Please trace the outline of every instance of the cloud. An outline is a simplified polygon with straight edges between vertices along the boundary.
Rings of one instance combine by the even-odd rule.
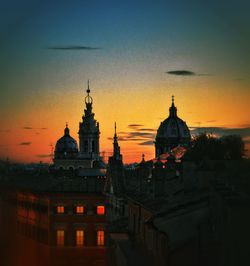
[[[242,137],[246,137],[250,136],[250,127],[239,128],[235,128],[217,127],[190,127],[191,131],[191,133],[196,133],[203,132],[212,133],[216,134],[220,136],[227,135],[241,135]]]
[[[140,145],[150,146],[154,145],[154,141],[146,141],[144,142],[138,144]]]
[[[136,130],[140,131],[145,131],[152,132],[156,132],[156,129],[148,128],[143,128],[139,129]]]
[[[210,74],[196,73],[192,71],[186,70],[174,70],[170,71],[164,72],[171,75],[184,76],[210,76]]]
[[[130,124],[129,123],[128,128],[134,129],[132,130],[137,130],[139,126],[140,127],[145,126],[141,124]]]
[[[155,139],[155,135],[156,129],[150,128],[143,128],[144,125],[143,124],[139,124],[133,123],[135,124],[129,124],[128,127],[132,130],[129,132],[119,132],[118,135],[118,140],[121,141],[131,141],[140,142],[137,144],[142,145],[151,145],[153,140]],[[112,138],[107,138],[110,140],[112,140]]]
[[[218,121],[216,120],[209,120],[205,122],[209,123],[213,123]]]
[[[32,142],[22,142],[20,143],[19,144],[19,145],[24,146],[28,146],[32,144]]]
[[[34,128],[30,126],[26,126],[24,127],[23,128],[23,129],[28,130],[34,130],[32,129],[37,130],[45,130],[49,129],[45,127],[38,128]]]
[[[136,131],[134,132],[130,132],[128,133],[128,137],[134,138],[135,137],[150,138],[154,137],[155,134],[148,132],[144,132]]]
[[[51,156],[51,154],[39,154],[37,155],[36,156],[36,157],[41,158],[50,158]]]
[[[55,46],[47,47],[47,49],[52,50],[96,50],[103,49],[99,47],[83,46],[77,46],[73,45],[71,46]]]
[[[0,130],[0,133],[7,133],[11,131],[6,129],[1,129],[3,130]]]

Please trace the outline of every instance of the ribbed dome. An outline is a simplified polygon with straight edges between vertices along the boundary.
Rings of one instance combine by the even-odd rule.
[[[170,116],[160,124],[160,126],[157,132],[157,137],[166,138],[190,138],[190,133],[188,128],[186,124],[183,120],[176,116],[177,117],[172,117]]]
[[[55,158],[74,158],[77,156],[78,152],[78,148],[77,143],[74,138],[71,137],[69,133],[69,129],[67,125],[64,131],[64,136],[59,139],[56,144],[55,151]]]
[[[190,142],[190,132],[186,123],[181,119],[177,116],[177,109],[174,104],[174,98],[172,98],[172,104],[170,108],[169,109],[169,117],[162,122],[161,123],[157,131],[156,140],[156,156],[158,156],[164,153],[177,146],[187,146]]]

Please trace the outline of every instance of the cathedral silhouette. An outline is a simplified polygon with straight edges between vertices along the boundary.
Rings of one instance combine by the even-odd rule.
[[[100,146],[99,141],[100,135],[99,122],[95,121],[93,110],[93,99],[90,95],[89,81],[88,80],[87,95],[85,98],[85,106],[84,113],[82,117],[82,122],[79,123],[79,129],[78,133],[79,137],[79,150],[78,148],[77,141],[70,136],[70,131],[67,123],[64,131],[64,135],[56,142],[54,157],[54,163],[55,169],[68,170],[80,170],[83,174],[82,169],[106,169],[105,165],[100,155]],[[187,148],[190,142],[190,132],[186,123],[177,116],[177,109],[174,102],[174,96],[172,96],[172,104],[169,109],[169,115],[160,125],[157,131],[155,142],[155,157],[157,158],[165,154],[171,154],[172,150],[177,147],[183,147]],[[116,126],[115,124],[114,147],[114,154],[118,153],[118,139],[116,131]]]

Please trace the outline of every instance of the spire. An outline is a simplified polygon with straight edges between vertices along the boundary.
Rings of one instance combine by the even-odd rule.
[[[68,124],[66,121],[66,126],[64,130],[64,134],[67,135],[69,135],[69,131]]]
[[[172,95],[172,104],[170,108],[169,109],[169,113],[170,117],[176,117],[177,115],[177,108],[175,107],[174,100],[174,95]]]
[[[117,159],[121,159],[120,148],[118,142],[117,134],[116,129],[116,123],[115,121],[114,128],[114,136],[113,141],[114,139],[113,146],[113,157]]]
[[[116,123],[115,121],[114,128],[114,138],[113,136],[114,143],[112,144],[117,145],[118,145],[118,140],[116,130]]]
[[[114,135],[117,139],[116,128],[116,121],[115,123],[115,133]]]

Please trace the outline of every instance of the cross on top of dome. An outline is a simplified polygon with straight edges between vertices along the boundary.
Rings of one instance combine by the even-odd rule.
[[[92,104],[93,103],[93,99],[92,98],[89,94],[90,94],[89,81],[88,79],[88,86],[86,92],[87,92],[87,96],[85,98],[85,103],[88,104]]]
[[[65,135],[69,135],[69,133],[68,122],[66,122],[66,126],[64,130]]]
[[[172,95],[172,104],[170,108],[169,109],[170,117],[176,117],[177,115],[177,108],[175,107],[174,100],[174,95]]]

